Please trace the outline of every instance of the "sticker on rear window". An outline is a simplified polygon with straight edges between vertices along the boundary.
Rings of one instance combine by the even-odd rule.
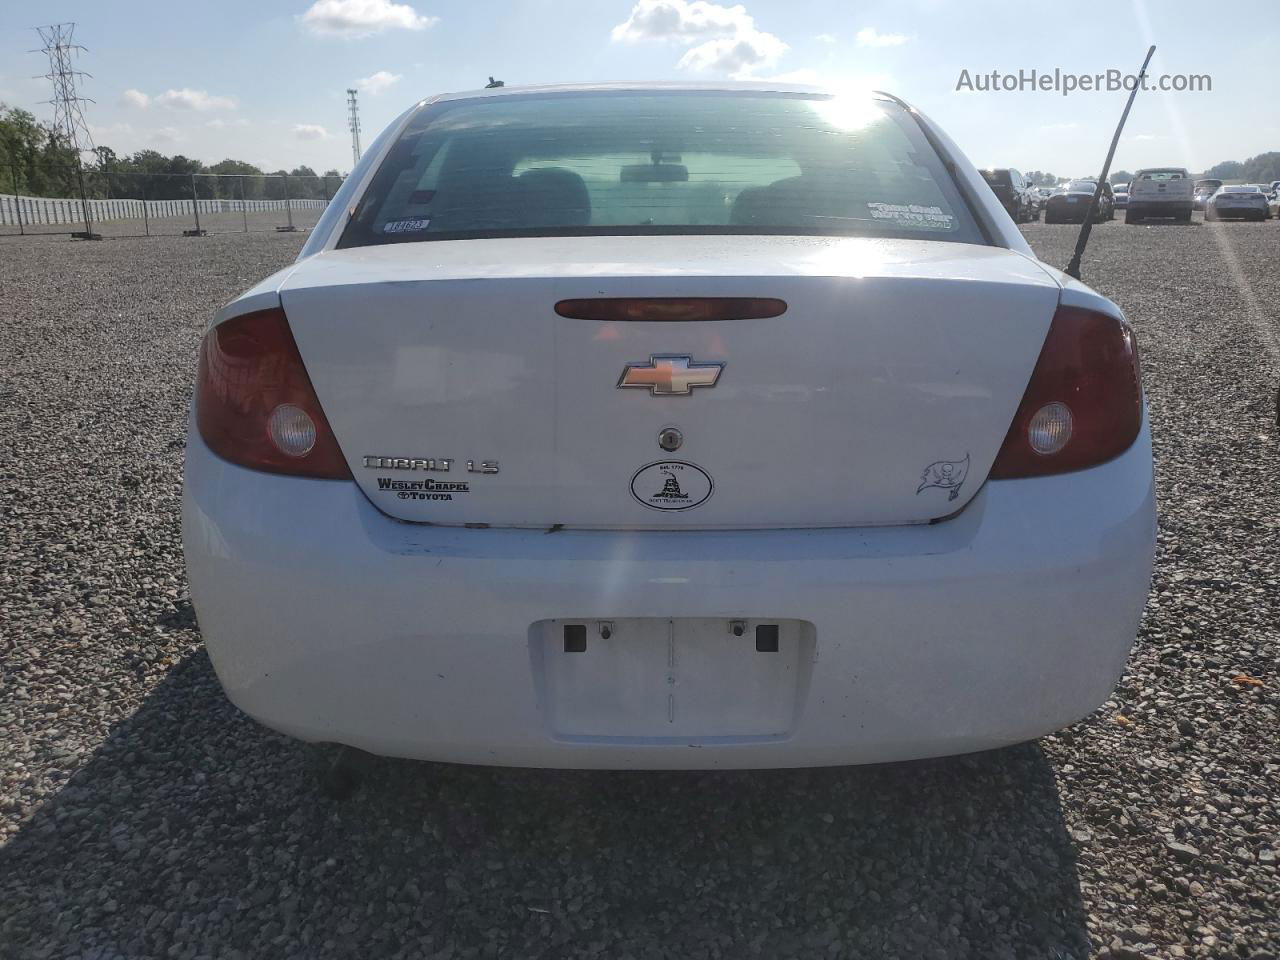
[[[389,221],[383,225],[382,232],[388,234],[396,234],[418,232],[427,230],[431,221],[427,218],[408,218]]]
[[[951,231],[954,227],[955,216],[945,213],[938,205],[926,206],[915,204],[894,204],[879,202],[867,202],[873,219],[894,221],[908,227],[939,231]]]

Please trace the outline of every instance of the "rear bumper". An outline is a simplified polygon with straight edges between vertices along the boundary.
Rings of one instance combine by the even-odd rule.
[[[1213,215],[1221,219],[1266,219],[1269,215],[1269,207],[1254,205],[1230,205],[1224,206],[1215,204],[1210,207]]]
[[[1190,215],[1193,209],[1193,204],[1192,200],[1168,202],[1135,201],[1131,196],[1126,211],[1132,214],[1155,219],[1168,218],[1178,218]]]
[[[303,739],[341,742],[380,754],[471,763],[586,768],[728,768],[847,764],[960,753],[1027,740],[1077,720],[1105,699],[1124,666],[1148,589],[1154,543],[1154,501],[1150,439],[1145,426],[1133,448],[1107,465],[1063,477],[988,483],[962,514],[947,523],[916,527],[742,532],[556,532],[451,529],[397,522],[376,511],[354,484],[281,478],[237,468],[218,459],[192,434],[187,450],[184,537],[193,598],[212,663],[231,701],[266,725]],[[543,658],[533,624],[549,618],[792,618],[813,625],[791,721],[777,736],[657,739],[558,737],[550,728]]]
[[[1061,222],[1083,222],[1088,210],[1088,202],[1072,204],[1056,204],[1046,208],[1047,212]]]

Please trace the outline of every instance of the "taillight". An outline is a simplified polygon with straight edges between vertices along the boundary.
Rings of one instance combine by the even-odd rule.
[[[237,465],[268,472],[327,479],[351,479],[350,471],[321,407],[304,366],[283,310],[275,307],[230,319],[211,330],[202,341],[196,395],[196,420],[201,437],[214,453]]]
[[[989,476],[995,480],[1069,472],[1100,464],[1127,450],[1139,433],[1142,417],[1142,398],[1136,341],[1128,326],[1114,317],[1075,307],[1060,307],[1056,312],[1028,386]]]

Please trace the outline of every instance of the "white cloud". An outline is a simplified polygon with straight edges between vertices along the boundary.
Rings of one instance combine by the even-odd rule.
[[[674,39],[688,43],[712,37],[731,36],[743,31],[754,29],[753,20],[741,5],[727,7],[704,0],[637,0],[627,20],[612,29],[612,38],[616,41],[629,41]]]
[[[1045,124],[1039,126],[1040,130],[1049,132],[1056,131],[1068,131],[1078,129],[1081,125],[1076,122],[1063,122],[1059,123]]]
[[[788,46],[776,36],[756,28],[754,20],[742,5],[726,6],[702,0],[637,0],[626,21],[614,27],[610,36],[616,42],[664,41],[690,46],[678,63],[678,67],[698,72],[722,72],[739,79],[749,78],[756,70],[769,68],[788,50]]]
[[[151,98],[151,103],[156,106],[195,111],[228,110],[236,110],[237,104],[233,98],[223,96],[211,95],[207,91],[183,88],[181,89],[170,89]]]
[[[815,40],[816,40],[822,43],[831,44],[835,43],[838,39],[835,35],[828,33],[821,33],[815,36]]]
[[[236,127],[244,127],[249,125],[249,121],[244,118],[235,118],[231,120],[227,120],[220,118],[216,118],[205,122],[204,126],[208,128],[217,129],[224,129]]]
[[[316,0],[300,17],[301,22],[313,32],[356,38],[370,36],[391,29],[424,30],[437,22],[438,18],[419,14],[412,6],[387,0]]]
[[[150,137],[150,141],[161,143],[173,143],[181,141],[183,139],[178,129],[174,127],[171,126],[159,128],[151,132]]]
[[[858,46],[869,47],[886,47],[897,46],[907,43],[911,38],[903,34],[883,33],[872,27],[860,29],[856,36],[856,42]]]
[[[133,136],[134,128],[130,123],[119,122],[108,125],[90,125],[90,132],[98,145],[111,146],[105,141]]]
[[[328,139],[330,135],[324,126],[313,124],[295,124],[293,128],[293,133],[296,138],[302,140],[319,140]]]
[[[727,73],[735,79],[749,79],[755,70],[772,66],[789,47],[772,34],[758,32],[731,37],[707,41],[687,51],[680,59],[678,67],[698,72],[714,71]]]
[[[122,95],[122,100],[126,105],[143,109],[148,107],[151,98],[145,93],[136,89],[131,88],[124,91]]]
[[[372,95],[377,95],[402,80],[402,74],[394,74],[384,70],[380,70],[368,77],[362,78],[356,83],[359,89]]]

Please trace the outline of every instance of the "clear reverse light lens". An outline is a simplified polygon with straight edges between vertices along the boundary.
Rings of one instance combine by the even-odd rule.
[[[271,413],[268,423],[268,429],[272,440],[283,453],[295,457],[302,457],[309,453],[315,445],[317,435],[315,423],[305,411],[293,404],[281,404]]]
[[[1028,441],[1035,452],[1044,455],[1054,454],[1063,449],[1072,436],[1072,417],[1070,409],[1062,402],[1052,402],[1038,409],[1028,424]]]

